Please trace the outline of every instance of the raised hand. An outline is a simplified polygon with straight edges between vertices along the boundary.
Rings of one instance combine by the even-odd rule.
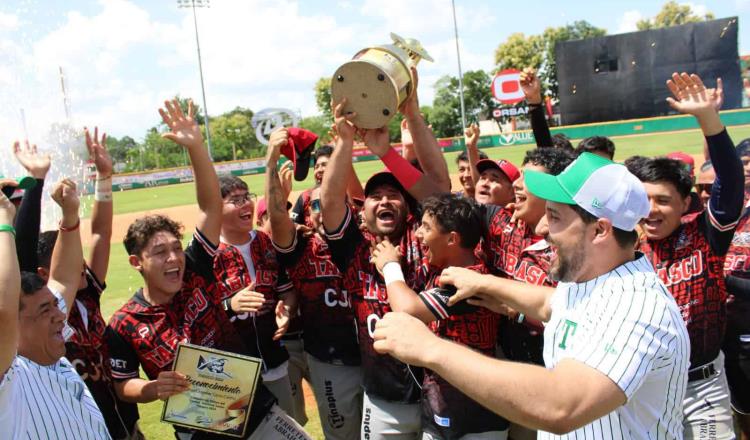
[[[98,127],[95,127],[93,138],[87,128],[84,129],[86,144],[89,154],[89,158],[94,162],[99,179],[111,176],[113,173],[113,165],[112,160],[108,152],[106,142],[107,137],[106,133],[103,133],[100,140],[98,134]]]
[[[723,82],[721,78],[717,78],[717,86],[715,89],[716,93],[718,94],[718,98],[715,103],[715,108],[717,112],[720,111],[724,101],[724,99]]]
[[[27,139],[22,147],[19,141],[14,142],[13,147],[14,154],[19,163],[27,170],[31,176],[37,179],[44,179],[50,168],[51,162],[49,154],[43,154],[38,152],[36,145],[30,145],[28,140]]]
[[[401,105],[399,110],[402,114],[408,118],[411,117],[416,117],[420,116],[419,101],[417,92],[419,79],[418,74],[416,67],[411,67],[411,71],[413,80],[411,86],[411,93],[404,101]]]
[[[161,371],[155,381],[156,385],[156,396],[158,399],[165,400],[172,396],[176,395],[189,390],[190,388],[190,383],[184,374],[174,371]]]
[[[530,67],[525,67],[520,75],[520,85],[528,104],[536,105],[541,104],[542,100],[541,89],[541,84],[534,68]]]
[[[390,137],[388,127],[384,126],[376,129],[363,129],[358,131],[363,140],[370,151],[379,157],[384,156],[389,150],[391,148],[390,143]]]
[[[78,210],[80,205],[80,201],[76,190],[77,188],[75,182],[69,179],[64,179],[57,183],[52,191],[51,196],[55,203],[62,208],[63,216],[78,216]]]
[[[273,131],[269,139],[269,143],[267,148],[266,161],[266,165],[276,166],[281,154],[280,151],[283,146],[287,145],[289,136],[287,128],[281,127]]]
[[[375,264],[378,271],[382,273],[382,270],[385,265],[390,262],[399,262],[401,258],[401,255],[397,248],[386,238],[378,243],[373,250],[371,261]]]
[[[413,139],[407,123],[406,119],[402,119],[400,124],[401,136],[401,142],[404,148],[408,148],[413,146]]]
[[[347,101],[345,97],[337,104],[333,104],[334,128],[336,134],[340,140],[354,143],[353,142],[356,132],[356,128],[351,121],[357,115],[356,112],[352,112],[345,114],[342,112]]]
[[[720,107],[721,103],[723,90],[712,89],[706,88],[699,75],[683,73],[679,74],[675,72],[670,79],[666,82],[667,86],[674,96],[666,99],[669,105],[674,109],[682,113],[700,116],[716,112],[717,106]]]
[[[465,131],[465,136],[466,148],[469,149],[476,150],[478,142],[480,135],[480,130],[478,124],[471,124]]]
[[[8,199],[2,191],[0,193],[0,224],[13,225],[16,211],[15,205]],[[16,180],[8,178],[0,178],[0,190],[4,187],[9,186],[14,187],[18,185]]]
[[[199,127],[194,117],[194,109],[191,99],[188,103],[188,115],[184,114],[177,99],[170,101],[165,101],[165,109],[160,108],[159,112],[164,123],[169,127],[171,131],[167,133],[163,133],[162,137],[170,140],[188,149],[198,149],[203,148],[203,138]]]

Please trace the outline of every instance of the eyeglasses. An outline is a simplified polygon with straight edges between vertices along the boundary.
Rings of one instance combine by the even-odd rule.
[[[311,200],[310,205],[311,211],[314,213],[319,213],[321,210],[321,206],[320,199],[313,199],[315,200]]]
[[[257,195],[253,193],[246,193],[246,194],[229,198],[226,202],[233,205],[238,208],[243,206],[250,201],[254,202],[257,198]]]
[[[709,194],[711,194],[713,184],[696,184],[695,186],[698,193],[699,194],[705,192]]]

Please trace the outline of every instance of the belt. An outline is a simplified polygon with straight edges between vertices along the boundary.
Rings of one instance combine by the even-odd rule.
[[[717,374],[716,368],[714,366],[713,362],[696,368],[688,372],[688,382],[692,382],[700,380],[704,380],[709,378]]]

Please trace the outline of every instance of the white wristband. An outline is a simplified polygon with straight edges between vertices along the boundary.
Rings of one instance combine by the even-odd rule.
[[[398,281],[406,282],[400,265],[400,263],[391,261],[385,264],[382,270],[383,275],[386,286],[393,282]]]
[[[95,195],[94,199],[98,202],[112,202],[112,181],[111,177],[103,179],[97,179],[95,183]]]

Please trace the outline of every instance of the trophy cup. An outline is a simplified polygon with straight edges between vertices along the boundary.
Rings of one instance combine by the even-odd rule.
[[[343,98],[348,98],[343,113],[356,112],[357,116],[351,121],[359,128],[372,129],[385,126],[396,113],[400,105],[413,93],[411,67],[416,65],[422,59],[434,61],[416,39],[405,39],[391,32],[392,44],[382,45],[361,50],[349,61],[340,66],[333,75],[331,82],[331,91],[333,102],[338,102]]]

